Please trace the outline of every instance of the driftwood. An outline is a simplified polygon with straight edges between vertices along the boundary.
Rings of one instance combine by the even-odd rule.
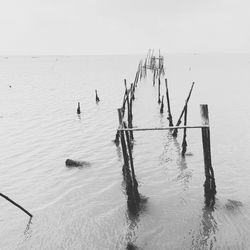
[[[90,166],[90,163],[86,161],[76,161],[71,159],[67,159],[65,162],[66,166],[69,167],[79,167],[86,166]]]

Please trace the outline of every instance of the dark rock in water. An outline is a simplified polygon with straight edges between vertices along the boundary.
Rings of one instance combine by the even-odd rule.
[[[72,167],[77,167],[90,166],[90,163],[85,161],[77,161],[69,159],[67,159],[65,163],[67,165],[65,166]]]

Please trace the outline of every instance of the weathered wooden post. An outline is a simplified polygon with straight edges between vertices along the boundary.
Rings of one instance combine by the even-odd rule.
[[[212,167],[211,156],[210,133],[209,123],[208,106],[209,105],[204,104],[200,105],[201,115],[202,125],[209,126],[201,128],[202,132],[203,152],[204,156],[205,176],[204,191],[205,199],[205,203],[207,207],[212,207],[215,203],[216,185],[215,183],[214,172]]]
[[[161,104],[160,113],[163,113],[164,105],[164,95],[162,95],[162,99]]]
[[[82,113],[81,112],[80,107],[80,102],[78,102],[77,113],[78,114]]]
[[[183,131],[183,135],[182,150],[182,155],[184,158],[186,151],[187,146],[186,137],[186,130],[188,129],[184,128]],[[188,125],[187,124],[187,109],[188,105],[185,106],[184,122],[184,126]]]
[[[96,99],[97,104],[100,100],[97,93],[97,90],[95,90],[96,98]]]
[[[154,71],[153,76],[153,86],[155,86],[155,82],[156,74],[156,69],[152,70]]]
[[[117,109],[118,113],[119,127],[120,128],[122,127],[123,117],[123,109],[121,108],[119,108]],[[117,146],[119,145],[119,140],[120,132],[118,131],[117,130],[115,139],[114,141]]]
[[[135,176],[135,172],[134,167],[132,154],[131,145],[131,140],[130,140],[128,131],[125,131],[126,138],[127,142],[128,151],[129,153],[130,165],[132,176],[133,185],[133,189],[134,197],[137,205],[140,201],[140,196],[138,190],[138,183]],[[124,123],[124,128],[126,128],[126,126]]]
[[[180,116],[177,122],[176,127],[177,127],[181,124],[181,120],[183,115],[184,114],[186,105],[187,105],[191,95],[193,89],[194,83],[193,81],[191,88],[189,92],[189,94],[185,102],[185,104]],[[175,137],[177,137],[178,130],[177,128],[175,129],[174,130],[172,135]]]
[[[168,88],[167,79],[165,79],[166,90],[166,94],[168,109],[168,114],[169,126],[171,126],[172,128],[173,124],[172,116],[171,112],[170,105],[169,93]]]
[[[123,170],[123,175],[126,185],[127,203],[129,212],[130,212],[135,215],[138,213],[140,204],[139,205],[140,200],[140,196],[137,189],[138,185],[138,184],[135,178],[134,168],[133,163],[132,154],[130,146],[130,143],[129,134],[124,132],[122,129],[120,132],[121,143],[124,161]],[[127,142],[127,144],[125,140],[125,136],[126,136]],[[126,127],[125,123],[123,123],[123,126]],[[132,170],[132,175],[131,177],[131,172]],[[128,152],[129,150],[129,154],[128,156]],[[130,170],[131,167],[131,171]]]
[[[160,88],[161,82],[160,81],[160,77],[159,75],[158,82],[158,103],[160,104],[161,103],[160,96]]]

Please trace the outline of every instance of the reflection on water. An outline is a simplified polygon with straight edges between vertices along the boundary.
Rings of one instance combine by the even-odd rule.
[[[205,207],[202,210],[201,222],[200,223],[198,234],[192,236],[192,249],[214,249],[214,248],[216,241],[216,233],[218,229],[216,220],[214,219],[213,214],[213,209],[212,209]]]

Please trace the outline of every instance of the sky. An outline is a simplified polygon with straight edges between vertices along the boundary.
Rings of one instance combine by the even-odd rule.
[[[0,55],[71,55],[114,54],[145,54],[149,48],[159,49],[166,53],[186,53],[233,52],[250,53],[250,1],[244,0],[0,0]]]

